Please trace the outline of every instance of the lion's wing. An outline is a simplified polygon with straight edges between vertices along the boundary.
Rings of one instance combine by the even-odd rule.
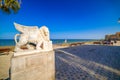
[[[38,27],[36,26],[25,26],[14,22],[15,28],[19,31],[23,33],[27,32],[25,31],[30,31],[34,29],[38,29]]]

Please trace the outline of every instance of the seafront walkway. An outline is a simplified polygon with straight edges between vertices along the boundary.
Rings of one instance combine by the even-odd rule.
[[[80,45],[82,46],[71,47],[60,49],[56,49],[55,52],[56,74],[56,80],[120,80],[120,47],[114,46],[108,46],[92,45]]]

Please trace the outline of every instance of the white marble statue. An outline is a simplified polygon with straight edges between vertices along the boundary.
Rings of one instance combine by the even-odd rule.
[[[15,35],[15,43],[16,41],[15,51],[19,51],[30,50],[38,50],[47,51],[52,50],[52,41],[50,41],[49,35],[49,31],[47,27],[46,26],[42,26],[40,29],[36,26],[32,27],[22,25],[15,23],[14,22],[15,27],[20,33]],[[17,37],[19,36],[19,41],[17,41]],[[27,48],[22,48],[22,46],[26,47]]]

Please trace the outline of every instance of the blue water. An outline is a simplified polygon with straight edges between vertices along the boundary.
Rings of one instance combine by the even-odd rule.
[[[15,41],[12,39],[0,39],[0,46],[14,46],[15,45]],[[97,40],[95,39],[67,39],[67,43],[80,42],[93,41]],[[59,44],[64,43],[65,39],[51,39],[53,44]]]

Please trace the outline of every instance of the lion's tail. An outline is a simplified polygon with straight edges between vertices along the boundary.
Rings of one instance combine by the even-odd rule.
[[[17,36],[20,36],[20,34],[16,34],[14,38],[16,45],[18,43],[17,40]]]

